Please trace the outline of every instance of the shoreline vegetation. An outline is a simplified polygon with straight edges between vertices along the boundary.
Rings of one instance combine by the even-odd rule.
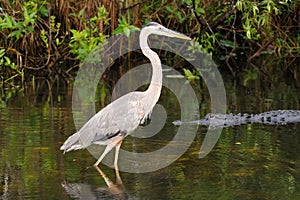
[[[234,74],[240,71],[249,72],[253,79],[260,73],[267,73],[261,68],[257,67],[253,64],[255,71],[255,76],[252,69],[240,69],[237,63],[237,59],[242,59],[250,63],[254,63],[259,56],[265,54],[269,54],[281,60],[286,60],[285,67],[279,70],[289,71],[296,77],[300,73],[296,63],[300,53],[300,2],[296,0],[274,0],[254,1],[246,0],[228,1],[224,0],[220,1],[206,0],[161,1],[129,0],[122,1],[94,0],[77,1],[55,0],[50,1],[36,0],[26,0],[10,1],[5,0],[0,2],[0,88],[23,88],[25,82],[34,82],[39,79],[46,79],[48,84],[60,80],[67,82],[72,82],[80,66],[87,54],[98,45],[104,43],[106,39],[112,35],[123,33],[127,34],[142,27],[150,21],[156,21],[171,29],[181,32],[195,39],[207,53],[211,54],[214,59],[219,65]]]

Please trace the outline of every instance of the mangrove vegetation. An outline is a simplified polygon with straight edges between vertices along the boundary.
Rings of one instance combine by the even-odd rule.
[[[195,39],[207,53],[211,54],[220,67],[226,69],[233,74],[243,71],[248,73],[248,78],[256,78],[258,73],[267,73],[262,69],[254,64],[255,72],[251,69],[241,69],[237,62],[240,58],[252,63],[262,54],[270,54],[280,60],[284,59],[286,63],[284,68],[279,70],[286,70],[294,74],[300,73],[296,63],[300,53],[300,4],[298,0],[265,0],[261,1],[239,0],[230,1],[226,0],[217,1],[213,0],[184,0],[180,1],[162,0],[149,1],[141,0],[110,1],[106,0],[48,0],[0,0],[0,88],[23,88],[25,83],[33,83],[39,79],[45,79],[49,84],[57,81],[72,82],[80,65],[91,50],[104,43],[111,35],[123,33],[127,35],[134,30],[138,30],[150,21],[156,21],[171,29],[184,33]]]

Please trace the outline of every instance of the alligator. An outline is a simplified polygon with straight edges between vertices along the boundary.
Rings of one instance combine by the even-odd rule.
[[[258,123],[272,125],[284,125],[290,123],[296,123],[300,122],[300,110],[273,110],[275,111],[262,112],[264,113],[256,114],[250,114],[244,113],[245,114],[238,113],[240,114],[223,114],[215,113],[217,114],[208,113],[203,119],[192,121],[187,122],[183,122],[179,120],[173,122],[174,125],[191,124],[203,125],[217,128],[218,127],[230,127],[245,124],[254,123]]]

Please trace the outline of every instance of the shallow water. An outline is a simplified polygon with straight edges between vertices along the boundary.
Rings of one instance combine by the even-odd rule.
[[[195,140],[183,155],[169,166],[149,173],[135,173],[119,172],[125,189],[117,185],[110,190],[103,178],[92,165],[96,160],[87,150],[75,151],[63,155],[59,148],[68,136],[76,131],[72,115],[72,89],[58,88],[46,93],[31,90],[14,94],[6,101],[2,101],[0,108],[0,150],[1,154],[0,165],[0,181],[1,185],[0,194],[1,199],[109,199],[113,198],[120,199],[124,198],[135,199],[300,199],[300,123],[273,126],[261,124],[249,124],[233,127],[224,128],[216,146],[205,158],[199,159],[199,150],[208,128],[200,125]],[[228,111],[234,113],[258,113],[271,110],[286,109],[300,109],[299,83],[291,79],[283,79],[271,84],[259,80],[251,82],[247,87],[224,77],[228,103]],[[166,109],[168,118],[162,130],[156,135],[146,139],[126,138],[122,146],[126,150],[146,152],[161,148],[171,140],[178,128],[171,123],[175,120],[181,119],[177,99],[165,88],[159,102]],[[209,111],[209,96],[203,88],[195,88],[199,95],[200,107],[200,115],[202,119]],[[99,164],[101,169],[111,181],[115,183],[115,171],[105,165]],[[98,107],[106,105],[107,101],[99,103]],[[126,191],[122,196],[116,192]]]

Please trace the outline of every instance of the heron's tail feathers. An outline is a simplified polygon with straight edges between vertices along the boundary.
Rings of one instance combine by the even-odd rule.
[[[67,152],[74,150],[76,150],[84,148],[85,147],[82,147],[80,140],[80,135],[77,131],[77,133],[75,133],[68,138],[61,147],[61,148],[59,149],[64,151],[64,153]]]

